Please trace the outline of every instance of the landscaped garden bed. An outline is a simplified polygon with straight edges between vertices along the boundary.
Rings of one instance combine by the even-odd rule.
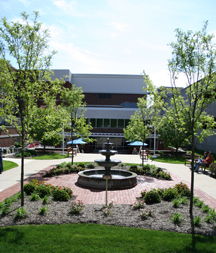
[[[197,198],[194,198],[194,219],[192,225],[189,213],[189,201],[187,197],[190,193],[186,185],[181,183],[172,188],[162,189],[153,189],[147,192],[145,189],[141,192],[140,197],[134,205],[119,205],[112,202],[105,206],[99,204],[87,205],[75,199],[71,192],[69,201],[56,201],[52,194],[49,196],[42,194],[37,199],[34,194],[41,191],[34,190],[30,195],[25,195],[25,202],[24,211],[20,210],[20,202],[16,196],[5,200],[0,206],[0,226],[4,226],[30,224],[53,224],[76,223],[93,223],[132,227],[136,227],[148,229],[170,231],[184,233],[192,233],[192,231],[199,234],[216,236],[216,212]],[[49,185],[46,187],[53,189],[52,192],[56,189],[68,189],[63,187],[61,188]],[[39,182],[35,182],[37,187],[46,184]],[[5,212],[5,205],[9,206]],[[45,191],[40,190],[44,193]]]

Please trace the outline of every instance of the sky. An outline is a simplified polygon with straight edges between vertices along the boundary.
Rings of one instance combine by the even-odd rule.
[[[24,11],[28,14],[33,17],[33,11],[39,11],[39,19],[50,32],[49,48],[59,51],[53,58],[51,69],[69,69],[73,73],[123,74],[142,74],[143,70],[150,76],[150,78],[156,86],[170,86],[168,67],[168,59],[171,59],[171,48],[169,44],[176,41],[175,34],[175,29],[179,28],[184,31],[191,30],[196,31],[201,30],[205,21],[209,20],[208,32],[216,34],[216,0],[210,0],[112,0],[0,0],[0,18],[6,17],[8,21],[16,21],[20,19],[20,14]],[[185,86],[180,82],[180,86]]]

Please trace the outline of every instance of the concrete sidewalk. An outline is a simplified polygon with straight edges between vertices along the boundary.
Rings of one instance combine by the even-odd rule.
[[[71,162],[71,156],[70,158],[66,158],[55,160],[39,160],[25,159],[24,175],[24,179],[25,179],[32,175],[49,166],[55,165],[59,164],[63,162]],[[6,158],[3,160],[12,161],[18,164],[19,166],[13,169],[3,172],[3,174],[0,174],[0,192],[14,185],[20,181],[20,171],[21,158]],[[173,174],[177,176],[183,180],[188,182],[188,186],[190,186],[191,176],[191,172],[188,166],[180,164],[173,164],[161,163],[154,161],[148,160],[147,162],[145,159],[145,163],[153,164],[164,169]],[[204,174],[201,171],[199,174],[195,173],[194,178],[194,186],[201,190],[216,200],[216,179],[212,178],[208,175]],[[97,159],[104,159],[100,154],[83,154],[81,153],[74,157],[74,162],[92,162]],[[137,155],[122,155],[116,154],[114,158],[120,160],[124,163],[141,163],[141,158]]]

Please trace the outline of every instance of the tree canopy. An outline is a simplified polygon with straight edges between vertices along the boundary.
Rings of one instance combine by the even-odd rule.
[[[38,12],[33,12],[33,18],[30,20],[28,15],[25,12],[21,13],[22,20],[15,22],[8,22],[5,17],[1,19],[0,34],[0,78],[1,94],[0,101],[2,105],[0,109],[0,117],[12,126],[14,126],[21,138],[22,143],[21,176],[21,194],[22,192],[21,205],[24,205],[23,179],[24,173],[24,152],[26,141],[30,141],[30,137],[29,133],[31,128],[31,123],[33,111],[39,100],[43,101],[46,104],[53,100],[60,91],[64,81],[56,80],[52,82],[51,77],[52,72],[49,69],[52,58],[56,52],[48,50],[49,30],[43,30],[42,25],[38,20]]]

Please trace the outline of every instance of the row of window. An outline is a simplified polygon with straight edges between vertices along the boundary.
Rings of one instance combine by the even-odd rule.
[[[103,119],[99,118],[101,119],[90,118],[89,120],[88,118],[88,123],[91,123],[92,127],[105,128],[125,128],[128,124],[130,120],[128,119]]]

